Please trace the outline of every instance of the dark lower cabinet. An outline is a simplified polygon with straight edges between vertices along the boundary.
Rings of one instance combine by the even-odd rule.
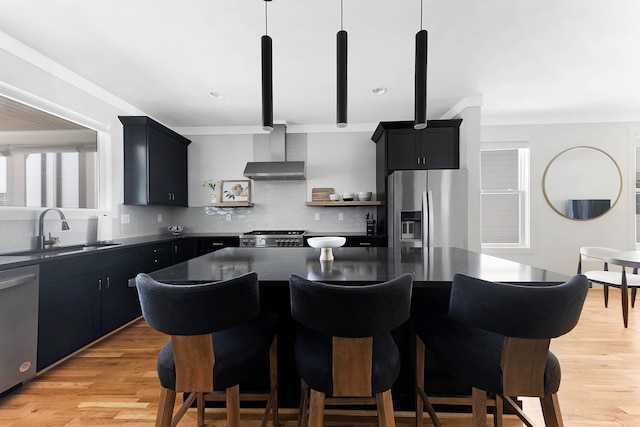
[[[201,237],[197,239],[197,251],[196,255],[199,256],[204,254],[209,253],[222,249],[226,247],[240,247],[240,241],[239,236],[217,236],[215,237]]]
[[[141,269],[141,256],[139,247],[138,248],[122,249],[106,255],[109,266],[101,275],[99,286],[101,293],[101,325],[100,336],[110,332],[141,315],[141,311],[136,288],[129,286]]]
[[[188,239],[177,239],[172,242],[172,264],[180,263],[181,262],[186,261],[197,256],[196,240],[190,238]]]
[[[145,245],[143,248],[143,271],[147,273],[170,266],[173,262],[172,251],[173,253],[173,246],[171,241],[167,241]]]
[[[346,241],[344,247],[387,247],[387,237],[381,235],[371,236],[362,234],[364,235],[356,235],[346,236]],[[307,241],[309,237],[305,237],[304,241],[304,245],[308,247]]]
[[[151,272],[196,257],[198,240],[190,238],[184,238],[130,247],[114,248],[90,253],[72,254],[46,260],[40,263],[40,273],[37,371],[45,368],[141,315],[137,290],[133,281],[139,272]],[[207,238],[203,247],[219,248],[217,238]],[[223,237],[222,242],[228,246],[238,246],[240,239]]]
[[[347,236],[346,238],[345,247],[387,247],[387,240],[386,236]]]
[[[138,317],[141,313],[136,288],[129,286],[129,282],[142,268],[141,248],[129,248],[113,251],[106,251],[96,254],[71,255],[41,263],[39,307],[38,356],[37,369],[41,370],[93,341],[103,335]]]
[[[47,275],[41,270],[41,282],[39,300],[37,371],[41,370],[96,339],[99,332],[99,322],[100,292],[95,285],[100,277],[99,273],[71,277],[58,281],[43,283]]]

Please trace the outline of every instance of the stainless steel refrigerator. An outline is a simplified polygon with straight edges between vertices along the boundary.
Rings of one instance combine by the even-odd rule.
[[[387,190],[388,246],[393,247],[468,247],[468,170],[454,169],[439,170],[395,171],[388,176]]]

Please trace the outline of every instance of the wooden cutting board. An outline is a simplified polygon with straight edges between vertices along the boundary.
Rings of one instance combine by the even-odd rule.
[[[335,192],[333,188],[312,188],[312,201],[329,201],[330,199],[329,195]]]

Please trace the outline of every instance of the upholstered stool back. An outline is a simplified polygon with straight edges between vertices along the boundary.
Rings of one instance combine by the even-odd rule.
[[[352,405],[356,397],[359,403],[375,403],[378,410],[379,425],[390,427],[394,425],[393,409],[390,389],[398,377],[400,369],[400,354],[390,331],[409,320],[412,289],[412,275],[406,274],[387,282],[367,285],[336,285],[314,282],[295,275],[290,276],[291,315],[300,325],[296,334],[295,351],[296,365],[302,380],[302,395],[299,419],[299,424],[306,424],[308,415],[309,424],[313,427],[322,427],[326,395],[331,396],[331,403],[338,404],[342,398],[349,397]],[[308,402],[307,388],[311,388],[311,403]]]
[[[193,285],[175,285],[158,282],[145,274],[138,275],[136,281],[143,315],[145,319],[154,329],[169,335],[199,335],[215,332],[254,318],[260,314],[260,300],[258,283],[256,273],[252,272],[245,275],[222,282],[217,282]]]
[[[412,276],[407,274],[388,282],[368,285],[334,285],[314,282],[295,275],[290,276],[290,284],[292,317],[305,327],[329,336],[353,337],[365,337],[393,330],[409,319],[410,312]]]
[[[490,282],[460,274],[456,274],[453,282],[449,307],[449,316],[463,323],[501,335],[522,338],[554,338],[565,334],[574,328],[578,321],[588,289],[584,284],[584,278],[575,277],[565,283],[557,285],[526,285]]]

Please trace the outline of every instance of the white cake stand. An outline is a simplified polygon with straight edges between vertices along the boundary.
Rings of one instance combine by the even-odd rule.
[[[344,245],[346,241],[346,237],[339,237],[329,236],[327,237],[314,237],[307,240],[308,244],[312,247],[321,249],[320,261],[330,261],[334,259],[332,248],[340,247]]]

